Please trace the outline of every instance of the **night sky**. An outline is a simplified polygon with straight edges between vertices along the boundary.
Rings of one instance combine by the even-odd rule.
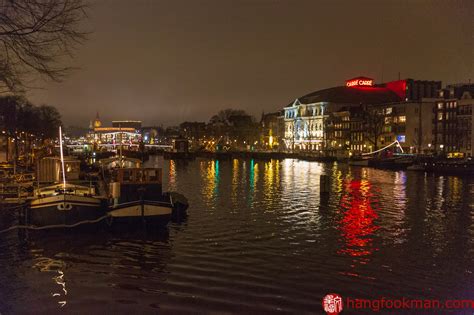
[[[41,85],[46,89],[30,91],[28,96],[36,104],[47,103],[58,107],[66,125],[87,126],[98,110],[106,125],[113,119],[142,119],[145,125],[171,125],[186,121],[206,121],[220,109],[229,108],[243,109],[258,117],[263,112],[277,111],[299,96],[317,90],[343,84],[345,79],[360,75],[372,77],[378,83],[397,79],[399,71],[402,78],[442,80],[444,84],[473,80],[474,40],[474,1],[379,1],[229,0],[174,0],[170,1],[146,0],[106,0],[92,2],[86,27],[92,33],[70,64],[81,68],[60,83],[48,83]]]

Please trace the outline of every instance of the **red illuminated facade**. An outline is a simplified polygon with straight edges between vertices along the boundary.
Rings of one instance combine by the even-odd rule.
[[[400,99],[402,101],[406,100],[407,96],[406,89],[407,91],[407,80],[397,80],[399,81],[394,81],[386,83],[384,85],[386,88],[394,92]]]

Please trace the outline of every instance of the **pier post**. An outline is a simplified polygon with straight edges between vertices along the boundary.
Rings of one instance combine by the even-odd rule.
[[[320,194],[328,194],[330,191],[330,183],[329,176],[327,175],[320,175]]]

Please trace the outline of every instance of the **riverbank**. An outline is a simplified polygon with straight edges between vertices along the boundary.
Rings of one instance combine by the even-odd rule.
[[[191,160],[197,157],[218,160],[244,159],[267,160],[297,159],[307,161],[313,161],[327,163],[337,161],[340,163],[348,163],[354,166],[361,166],[381,169],[418,171],[434,173],[443,173],[457,175],[466,175],[474,173],[474,163],[469,160],[448,159],[426,156],[411,156],[407,155],[388,158],[374,158],[367,160],[366,164],[361,164],[351,163],[351,159],[338,159],[334,157],[328,157],[305,153],[275,152],[239,151],[213,152],[205,151],[200,151],[196,152],[189,152],[185,153],[175,152],[167,152],[163,155],[165,159],[184,159]]]
[[[309,154],[298,153],[280,152],[269,152],[247,151],[231,151],[221,152],[199,151],[194,152],[183,153],[179,152],[167,152],[164,157],[168,159],[178,158],[192,159],[198,157],[214,159],[255,159],[266,160],[275,159],[279,160],[289,158],[312,161],[327,162],[332,162],[337,160],[333,157],[326,157]]]

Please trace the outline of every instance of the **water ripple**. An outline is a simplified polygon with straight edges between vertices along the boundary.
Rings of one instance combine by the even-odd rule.
[[[473,298],[474,242],[474,184],[470,178],[425,175],[418,173],[385,171],[344,165],[290,160],[253,161],[249,160],[215,161],[200,159],[190,162],[152,160],[165,168],[165,184],[187,196],[190,204],[188,219],[180,224],[171,224],[168,233],[146,234],[141,233],[54,235],[24,240],[14,233],[0,236],[0,263],[3,267],[0,279],[3,284],[0,294],[0,313],[30,313],[32,304],[41,313],[77,312],[146,313],[320,313],[322,296],[329,292],[356,297],[400,296],[420,298]],[[321,174],[331,175],[331,193],[320,195],[319,178]]]

